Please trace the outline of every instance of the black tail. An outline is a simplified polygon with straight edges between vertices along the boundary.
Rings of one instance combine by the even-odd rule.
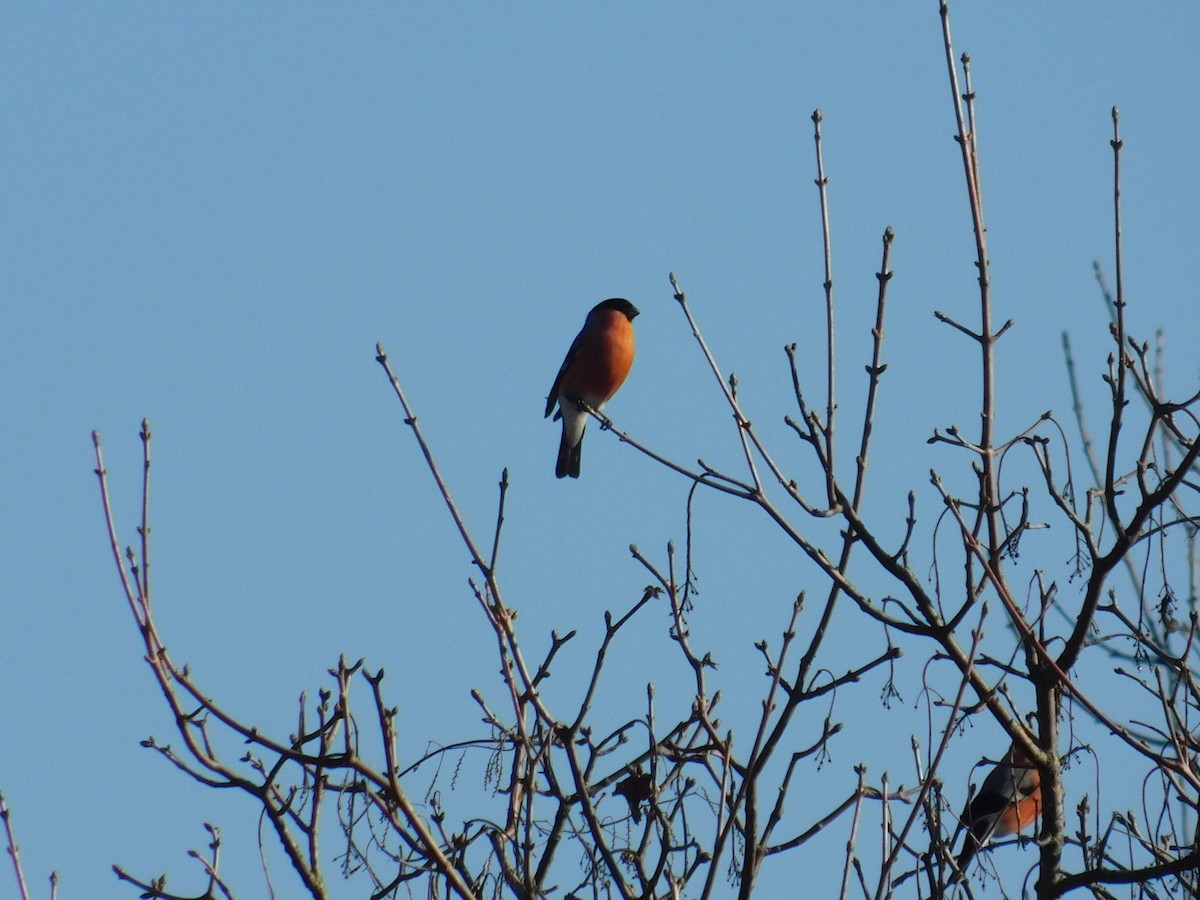
[[[560,443],[557,460],[556,475],[560,479],[565,477],[578,478],[580,473],[582,438],[573,448],[568,445],[564,427],[564,433]]]
[[[956,861],[958,870],[950,884],[954,884],[966,879],[967,871],[975,856],[982,846],[979,836],[975,834],[973,830],[968,830],[965,836],[964,845]]]

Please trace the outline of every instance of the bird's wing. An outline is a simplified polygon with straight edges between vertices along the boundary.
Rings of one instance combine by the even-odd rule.
[[[580,331],[571,345],[557,374],[547,399],[544,417],[550,416],[559,398],[559,388],[564,375],[579,352],[582,346],[587,325]]]

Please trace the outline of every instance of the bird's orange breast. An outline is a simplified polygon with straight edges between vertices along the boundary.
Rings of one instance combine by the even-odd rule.
[[[632,323],[622,312],[606,310],[598,315],[599,320],[590,327],[594,329],[563,376],[559,392],[561,396],[581,398],[596,408],[613,396],[628,376],[635,356],[635,343]]]
[[[1041,811],[1041,794],[1040,789],[1030,795],[1022,798],[1005,809],[1000,816],[994,831],[996,837],[1021,832],[1033,825],[1040,815]]]

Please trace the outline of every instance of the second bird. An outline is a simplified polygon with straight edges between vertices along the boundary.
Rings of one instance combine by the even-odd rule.
[[[963,847],[957,861],[959,879],[965,876],[969,865],[975,854],[993,838],[1017,833],[1034,825],[1041,812],[1040,772],[1014,743],[1002,760],[987,775],[978,793],[970,801],[962,817],[968,828]]]
[[[583,327],[569,349],[548,396],[545,415],[549,417],[557,403],[555,419],[563,418],[563,429],[557,459],[556,476],[579,478],[582,440],[589,412],[579,406],[581,402],[598,412],[623,384],[631,368],[636,353],[632,321],[640,311],[626,299],[614,298],[599,303],[589,312]]]

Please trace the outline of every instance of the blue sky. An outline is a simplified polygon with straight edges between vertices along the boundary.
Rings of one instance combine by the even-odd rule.
[[[0,633],[0,787],[13,809],[29,877],[60,870],[63,897],[129,897],[108,871],[114,861],[147,875],[167,868],[183,890],[204,820],[225,828],[231,876],[249,897],[259,890],[250,802],[196,788],[137,744],[171,732],[120,595],[102,527],[88,434],[103,432],[124,541],[134,538],[142,416],[155,430],[154,531],[158,618],[176,656],[245,717],[286,729],[298,692],[314,689],[340,652],[387,668],[408,748],[464,737],[475,721],[467,690],[497,683],[485,627],[464,584],[471,572],[375,360],[374,342],[384,342],[470,523],[487,534],[501,468],[512,472],[502,578],[533,647],[554,629],[580,628],[580,648],[558,667],[555,689],[570,697],[600,636],[602,611],[631,603],[648,579],[627,554],[631,542],[659,558],[668,539],[682,544],[686,484],[593,429],[577,484],[554,480],[555,427],[541,420],[543,397],[588,307],[611,295],[640,306],[636,368],[609,411],[621,427],[679,460],[738,466],[738,440],[672,298],[666,275],[676,271],[725,370],[738,372],[749,414],[799,472],[808,462],[782,424],[790,390],[782,346],[796,340],[806,381],[822,377],[822,279],[810,112],[823,109],[846,410],[858,409],[883,227],[895,227],[885,402],[872,505],[893,515],[912,486],[931,509],[927,470],[963,462],[925,441],[934,426],[975,424],[976,378],[969,346],[931,316],[935,308],[966,319],[974,312],[972,249],[935,3],[727,4],[117,4],[11,4],[0,16],[0,278],[7,314],[0,330],[4,618]],[[962,4],[953,11],[956,46],[973,54],[998,316],[1018,322],[1002,350],[1002,429],[1021,429],[1044,409],[1068,410],[1059,334],[1069,328],[1099,403],[1107,324],[1090,266],[1097,257],[1112,271],[1110,107],[1122,107],[1127,290],[1134,333],[1168,327],[1169,383],[1190,394],[1195,384],[1194,212],[1200,200],[1194,5]],[[731,695],[753,704],[761,677],[752,641],[781,631],[792,597],[820,583],[759,517],[715,496],[699,501],[697,639],[710,642]],[[907,735],[922,729],[916,668],[900,670],[909,703],[898,713],[852,703],[842,712],[876,740],[846,739],[813,786],[814,796],[840,796],[858,760],[911,780]],[[631,639],[612,697],[639,698],[647,678],[676,679],[662,620]],[[962,792],[971,765],[1001,738],[977,727],[945,775]],[[829,653],[861,639],[849,614]]]

